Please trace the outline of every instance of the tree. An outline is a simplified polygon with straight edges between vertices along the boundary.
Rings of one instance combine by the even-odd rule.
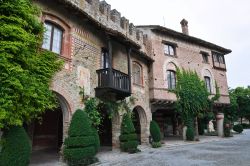
[[[13,126],[6,132],[5,132],[2,138],[3,145],[2,150],[0,153],[0,166],[13,166],[11,165],[20,166],[28,166],[31,152],[31,145],[27,134],[23,128],[18,126]]]
[[[188,128],[188,130],[193,129],[194,118],[198,116],[199,113],[202,113],[209,108],[209,102],[208,98],[209,94],[205,86],[205,85],[204,81],[200,79],[196,72],[191,71],[187,71],[178,69],[177,72],[177,83],[176,88],[174,91],[177,97],[177,112],[179,112],[184,122],[184,123]],[[198,133],[198,127],[197,129],[196,133]],[[190,132],[188,133],[192,133],[194,132]],[[197,119],[196,122],[197,124]]]
[[[236,115],[242,119],[242,117],[244,117],[248,119],[250,122],[250,88],[238,87],[237,88],[229,90],[230,100],[231,103],[229,108],[227,110],[226,108],[226,112],[232,119],[230,120],[235,120],[237,119]],[[242,121],[241,122],[242,124]]]
[[[133,124],[132,122],[131,115],[129,113],[125,113],[123,116],[123,118],[121,126],[121,131],[120,140],[121,150],[126,152],[133,153],[137,152],[138,151],[137,147],[139,143],[138,144],[137,135],[135,132],[135,129]]]
[[[99,138],[97,132],[93,126],[88,116],[84,111],[79,109],[74,113],[70,124],[69,131],[68,133],[69,137],[65,139],[64,144],[65,146],[63,151],[64,157],[68,162],[69,165],[87,165],[92,163],[96,161],[96,160],[95,156],[98,150],[99,146]]]
[[[56,71],[60,69],[62,63],[55,54],[40,49],[42,41],[43,25],[37,20],[40,13],[36,7],[32,5],[30,0],[1,0],[0,5],[0,20],[1,24],[0,29],[0,88],[0,129],[5,127],[17,125],[21,126],[24,121],[28,122],[37,117],[47,109],[53,109],[56,105],[56,101],[54,95],[51,90],[48,89],[52,78]]]
[[[237,101],[237,96],[235,92],[235,89],[229,89],[230,104],[228,108],[227,106],[224,110],[224,114],[225,118],[229,120],[232,123],[237,120],[238,120],[239,116],[238,109],[239,111],[239,107]]]

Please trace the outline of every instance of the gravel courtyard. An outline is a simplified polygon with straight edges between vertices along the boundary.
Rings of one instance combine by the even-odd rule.
[[[201,166],[250,166],[250,130],[244,130],[243,134],[237,134],[230,138],[226,138],[220,139],[216,141],[202,143],[186,144],[178,146],[174,146],[170,147],[165,145],[161,148],[157,149],[153,149],[149,148],[142,150],[142,152],[135,154],[128,154],[120,153],[118,157],[113,156],[114,160],[105,160],[100,156],[101,163],[94,165],[113,166]]]

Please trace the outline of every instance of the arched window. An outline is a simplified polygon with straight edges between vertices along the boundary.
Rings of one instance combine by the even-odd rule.
[[[44,24],[45,28],[46,31],[45,31],[44,35],[42,48],[46,49],[58,54],[61,54],[62,46],[63,29],[58,26],[54,24],[49,22],[45,22]]]
[[[206,87],[209,93],[211,94],[212,92],[211,81],[210,77],[206,76],[204,78]]]
[[[167,70],[167,75],[168,89],[175,89],[176,85],[176,75],[175,71],[171,70]]]
[[[133,61],[132,71],[133,79],[133,83],[138,85],[142,85],[142,81],[143,83],[142,78],[142,68],[138,63],[134,62]]]

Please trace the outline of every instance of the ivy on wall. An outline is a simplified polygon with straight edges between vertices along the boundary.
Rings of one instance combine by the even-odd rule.
[[[1,0],[0,5],[0,20],[1,24],[0,29],[0,95],[0,129],[9,127],[7,126],[17,125],[21,126],[24,121],[28,122],[35,118],[39,117],[46,109],[52,109],[58,106],[54,95],[49,88],[52,77],[62,66],[62,61],[58,60],[57,55],[40,49],[44,30],[42,23],[38,19],[40,14],[40,10],[32,4],[30,0]]]

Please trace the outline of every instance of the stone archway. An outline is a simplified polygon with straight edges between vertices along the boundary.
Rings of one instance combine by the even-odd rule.
[[[135,106],[133,110],[135,120],[134,118],[133,123],[134,123],[136,130],[138,137],[139,135],[140,143],[144,144],[142,143],[148,143],[148,135],[146,134],[147,132],[147,117],[144,109],[140,106]]]
[[[67,137],[67,133],[70,119],[70,108],[68,103],[66,99],[60,94],[56,92],[55,93],[59,104],[58,108],[51,110],[47,110],[43,113],[41,121],[34,121],[28,128],[29,131],[31,131],[30,134],[32,142],[32,149],[31,164],[44,164],[51,161],[57,161],[59,160],[61,148],[65,137]]]

